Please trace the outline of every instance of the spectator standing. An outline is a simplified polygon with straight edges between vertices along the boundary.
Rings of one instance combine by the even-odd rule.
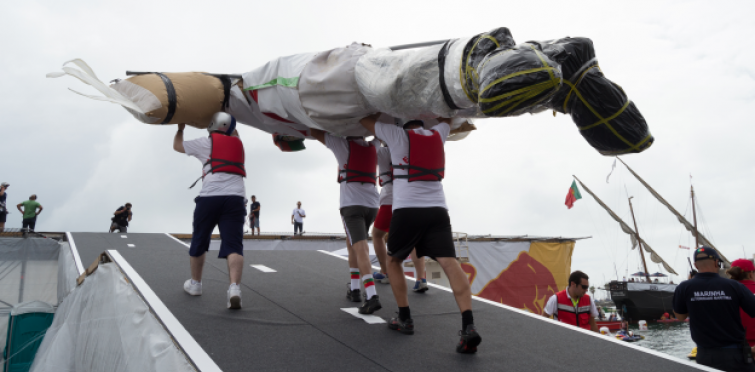
[[[252,235],[254,235],[254,229],[257,228],[257,235],[260,235],[259,215],[260,211],[260,203],[256,201],[256,196],[252,194],[251,198],[252,202],[250,209],[250,224]]]
[[[10,186],[8,182],[3,182],[0,186],[0,232],[3,232],[8,213],[6,201],[7,199],[7,194],[6,189]]]
[[[34,231],[36,223],[36,217],[40,214],[43,209],[40,203],[37,202],[37,196],[38,195],[34,194],[29,197],[29,200],[22,202],[17,205],[18,210],[23,214],[22,227],[24,229],[28,229],[28,231]],[[23,210],[20,208],[23,206]]]
[[[298,229],[299,234],[303,234],[303,218],[306,218],[306,213],[301,207],[301,203],[299,200],[297,203],[297,208],[294,209],[292,213],[292,223],[294,226],[294,235],[296,235]]]
[[[595,332],[599,332],[595,319],[599,314],[594,302],[587,292],[589,288],[589,277],[584,273],[580,271],[575,271],[569,275],[569,286],[565,289],[551,296],[548,301],[544,309],[543,316],[548,317],[553,317],[553,319],[588,330]]]
[[[245,158],[243,145],[235,129],[236,121],[234,117],[224,112],[214,114],[208,128],[209,136],[187,141],[183,139],[184,124],[179,124],[173,145],[174,150],[197,158],[202,164],[202,188],[195,202],[192,239],[189,251],[190,258],[191,278],[184,283],[184,289],[189,295],[198,296],[202,294],[202,272],[213,229],[217,226],[222,238],[218,258],[227,260],[230,284],[227,291],[227,307],[231,309],[240,309],[242,305],[240,283],[244,264],[243,249],[244,224],[246,216],[244,176],[246,176],[244,165]]]
[[[132,218],[132,211],[131,213],[132,203],[126,203],[125,205],[118,208],[114,213],[114,217],[111,219],[112,223],[110,229],[110,233],[113,233],[117,229],[121,233],[127,233],[128,225]]]
[[[731,267],[727,270],[727,274],[733,279],[745,285],[751,292],[755,293],[755,266],[752,261],[745,259],[739,259],[732,262]],[[743,327],[745,328],[746,339],[750,347],[755,346],[755,318],[749,316],[744,311],[740,309],[740,315]]]
[[[694,259],[698,272],[694,277],[679,284],[674,293],[672,306],[678,320],[683,321],[689,316],[690,320],[689,326],[692,340],[697,344],[696,363],[725,371],[755,371],[751,349],[746,340],[746,333],[740,317],[740,307],[748,316],[755,317],[755,296],[749,289],[739,282],[721,277],[718,273],[721,263],[721,258],[713,248],[703,246],[695,250]]]

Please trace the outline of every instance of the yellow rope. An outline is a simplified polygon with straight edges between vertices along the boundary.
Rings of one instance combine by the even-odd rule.
[[[496,45],[496,49],[500,47],[499,43],[496,39],[489,35],[485,35],[477,39],[467,55],[467,61],[466,68],[462,72],[462,66],[465,66],[464,61],[464,57],[462,54],[462,59],[459,70],[460,81],[462,89],[469,100],[473,102],[477,102],[477,100],[472,97],[470,92],[466,90],[466,85],[465,78],[470,74],[474,74],[474,78],[472,80],[474,87],[474,93],[477,93],[479,89],[478,81],[479,77],[477,74],[476,69],[469,67],[469,61],[472,53],[482,39],[489,39]]]
[[[535,68],[516,72],[497,79],[486,86],[480,93],[481,94],[491,89],[494,85],[517,76],[544,71],[547,71],[550,77],[548,81],[539,83],[494,97],[490,98],[483,98],[478,101],[482,103],[493,102],[510,97],[516,97],[490,108],[483,110],[483,113],[488,113],[496,111],[501,108],[511,104],[502,114],[506,114],[512,111],[522,103],[537,96],[550,89],[559,86],[561,79],[555,77],[553,72],[555,68],[550,67],[538,50],[534,46],[530,45],[530,47],[536,54],[540,60],[543,67]],[[538,104],[548,97],[546,94],[543,98],[533,104],[533,106]]]
[[[598,122],[578,129],[583,130],[590,129],[599,125],[603,124],[619,139],[626,144],[630,146],[628,149],[611,152],[607,152],[604,154],[611,154],[615,153],[618,154],[630,152],[634,150],[638,150],[643,144],[649,140],[651,136],[650,134],[641,141],[636,144],[632,143],[619,134],[610,124],[609,121],[614,119],[620,115],[628,106],[631,101],[627,99],[627,101],[622,108],[608,118],[603,118],[583,97],[575,85],[567,80],[563,80],[571,89],[582,102],[599,120]]]

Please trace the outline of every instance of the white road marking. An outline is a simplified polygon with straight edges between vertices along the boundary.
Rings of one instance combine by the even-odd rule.
[[[121,235],[121,238],[127,238],[127,236],[125,235]]]
[[[132,248],[136,246],[133,244],[127,244],[127,246]]]
[[[144,280],[116,250],[108,250],[108,252],[120,269],[129,279],[156,316],[173,338],[185,354],[197,368],[198,371],[205,372],[223,372],[205,351],[175,317]]]
[[[263,272],[270,273],[272,273],[277,272],[277,271],[266,266],[262,265],[250,265],[251,267]]]
[[[366,323],[371,324],[382,324],[387,322],[381,318],[374,315],[366,315],[358,313],[358,308],[341,308],[341,310],[357,318],[363,319]]]

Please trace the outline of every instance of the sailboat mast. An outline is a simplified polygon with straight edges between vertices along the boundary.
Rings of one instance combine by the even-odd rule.
[[[691,186],[691,195],[693,214],[694,229],[695,243],[695,249],[699,248],[698,232],[696,216],[695,202],[694,191],[692,184]]]
[[[631,201],[633,197],[629,197],[628,202],[629,200],[630,210],[633,219],[637,241],[639,247],[639,251],[643,265],[647,281],[650,283],[650,279],[649,274],[643,252],[642,241],[639,236],[639,232],[636,221],[633,211],[633,207]]]

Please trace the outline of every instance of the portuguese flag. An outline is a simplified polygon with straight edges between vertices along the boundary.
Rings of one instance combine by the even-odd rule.
[[[573,207],[574,202],[582,198],[579,190],[575,181],[574,180],[570,188],[566,197],[565,205],[566,205],[569,210]]]

